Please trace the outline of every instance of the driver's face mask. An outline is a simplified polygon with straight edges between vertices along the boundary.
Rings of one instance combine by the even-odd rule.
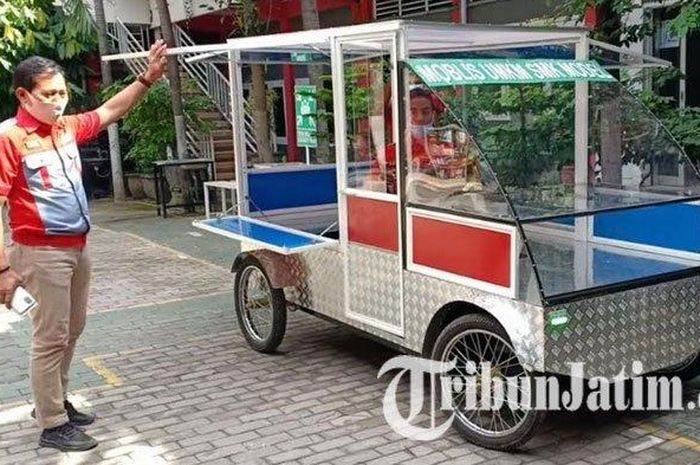
[[[420,138],[425,138],[430,133],[433,128],[432,124],[419,125],[413,124],[411,127],[411,132],[413,137]]]

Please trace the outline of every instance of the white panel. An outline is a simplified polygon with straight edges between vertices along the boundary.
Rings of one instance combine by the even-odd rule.
[[[150,5],[148,0],[104,0],[105,19],[107,23],[115,23],[117,18],[126,24],[141,24],[148,25],[151,21]],[[88,0],[90,8],[94,11],[94,0]]]
[[[192,10],[189,15],[186,9],[184,0],[168,1],[171,18],[172,23],[183,21],[189,18],[195,17],[221,10],[220,2],[216,0],[191,0],[191,6]],[[153,0],[150,0],[151,6],[151,11],[153,11],[152,20],[152,26],[156,27],[160,25],[159,17]],[[142,1],[148,3],[148,0],[133,0],[136,1]],[[122,0],[114,0],[118,1]]]

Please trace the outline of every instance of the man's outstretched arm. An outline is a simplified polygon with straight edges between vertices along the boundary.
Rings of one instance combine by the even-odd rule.
[[[137,80],[111,98],[96,110],[97,114],[99,115],[101,128],[104,128],[122,118],[131,108],[137,104],[148,91],[148,87],[141,82]],[[143,76],[148,82],[152,83],[161,78],[165,71],[167,64],[167,55],[166,57],[167,46],[164,41],[158,40],[151,47],[149,55],[149,63],[148,68]]]

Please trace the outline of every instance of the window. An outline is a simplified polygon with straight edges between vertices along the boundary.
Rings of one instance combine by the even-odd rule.
[[[392,117],[391,50],[392,41],[349,43],[343,45],[343,54],[345,66],[345,91],[348,176],[348,187],[384,193],[396,194],[396,144],[394,139]]]
[[[378,20],[392,19],[398,17],[407,17],[442,11],[452,11],[455,7],[453,0],[375,0],[375,18]]]

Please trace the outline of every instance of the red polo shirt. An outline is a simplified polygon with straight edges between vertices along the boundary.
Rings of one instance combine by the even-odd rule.
[[[29,246],[48,246],[68,248],[80,248],[84,246],[90,226],[88,206],[81,175],[82,169],[77,145],[89,142],[99,134],[101,127],[98,114],[94,112],[62,117],[52,127],[41,123],[21,108],[15,117],[0,123],[0,196],[6,197],[9,208],[9,221],[13,242]]]

